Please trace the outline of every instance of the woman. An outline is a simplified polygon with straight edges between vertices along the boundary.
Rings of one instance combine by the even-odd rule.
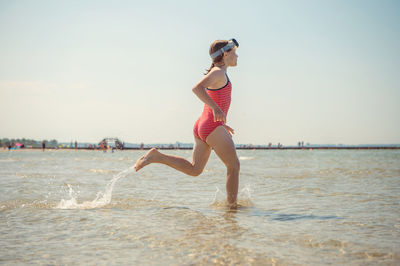
[[[161,163],[169,166],[191,176],[197,176],[201,174],[209,158],[212,148],[227,167],[226,186],[228,204],[232,207],[236,206],[239,178],[240,165],[231,136],[235,131],[226,124],[226,117],[230,104],[232,86],[226,72],[228,67],[237,66],[237,57],[236,50],[239,45],[235,39],[228,40],[216,40],[211,44],[209,52],[212,59],[212,65],[205,75],[192,90],[201,101],[205,103],[202,114],[195,124],[193,130],[195,143],[193,151],[193,161],[190,162],[183,158],[178,156],[164,154],[153,148],[145,155],[138,159],[134,167],[136,171],[151,163]]]

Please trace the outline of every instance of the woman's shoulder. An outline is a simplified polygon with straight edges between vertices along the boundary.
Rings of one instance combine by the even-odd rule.
[[[214,78],[225,78],[225,72],[222,68],[218,67],[213,67],[209,73],[207,74],[213,77]]]
[[[217,89],[222,87],[228,83],[228,79],[226,75],[226,73],[224,69],[217,67],[213,67],[210,72],[206,75],[205,80],[207,80],[206,85],[205,87],[210,89],[211,90]]]

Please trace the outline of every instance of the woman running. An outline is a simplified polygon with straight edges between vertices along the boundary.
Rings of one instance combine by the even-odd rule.
[[[195,86],[192,90],[201,101],[205,103],[202,114],[196,122],[193,129],[195,143],[193,151],[193,161],[189,162],[184,158],[177,156],[164,154],[153,148],[146,154],[138,159],[134,167],[136,171],[151,163],[159,163],[167,165],[184,173],[193,176],[197,176],[201,174],[209,158],[212,148],[226,166],[227,170],[226,183],[227,199],[228,203],[231,207],[235,207],[236,203],[238,190],[240,165],[231,135],[235,131],[226,124],[226,118],[230,104],[232,85],[226,73],[228,67],[237,66],[237,57],[236,50],[239,45],[235,39],[228,40],[216,40],[211,44],[209,52],[212,59],[212,64],[205,75]]]

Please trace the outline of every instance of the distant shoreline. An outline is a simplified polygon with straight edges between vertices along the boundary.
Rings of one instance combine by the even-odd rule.
[[[355,146],[347,147],[315,146],[310,147],[253,147],[236,147],[237,150],[399,150],[400,146]],[[146,147],[142,148],[138,147],[128,147],[122,150],[149,150],[152,148],[156,148],[160,150],[192,150],[192,147],[159,147],[156,146],[152,147]],[[46,147],[46,150],[95,150],[102,151],[102,149],[96,149],[84,147],[72,148],[62,148]],[[14,150],[42,150],[42,147],[26,147],[28,148],[16,149]],[[2,151],[8,151],[8,149],[2,149]]]

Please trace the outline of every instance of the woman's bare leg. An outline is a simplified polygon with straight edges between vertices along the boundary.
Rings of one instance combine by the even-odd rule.
[[[228,204],[233,207],[236,205],[237,195],[238,191],[239,179],[240,164],[233,141],[229,133],[223,126],[219,126],[207,137],[206,141],[209,146],[213,148],[216,153],[226,166],[227,168],[226,184],[227,198]]]
[[[182,157],[171,155],[164,154],[153,148],[147,153],[145,155],[138,159],[134,167],[136,171],[140,170],[140,169],[149,164],[154,163],[161,163],[169,166],[186,174],[193,176],[197,176],[201,174],[207,162],[211,152],[211,148],[206,143],[199,139],[195,137],[195,143],[193,151],[193,162],[191,163]]]

